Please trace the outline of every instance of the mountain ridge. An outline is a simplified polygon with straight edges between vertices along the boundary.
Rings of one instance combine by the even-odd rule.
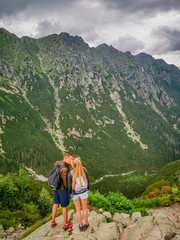
[[[10,166],[14,158],[17,166],[25,161],[26,165],[47,175],[48,171],[43,166],[42,161],[50,168],[55,160],[62,156],[62,151],[68,150],[81,156],[82,160],[92,176],[96,177],[105,173],[122,171],[145,167],[150,168],[160,167],[171,161],[178,159],[180,155],[179,150],[180,146],[179,142],[180,116],[179,108],[180,100],[179,94],[180,88],[180,70],[161,61],[153,59],[149,60],[146,55],[139,55],[133,56],[122,52],[106,44],[102,44],[94,48],[89,47],[82,38],[77,36],[73,37],[67,33],[55,34],[38,39],[26,37],[16,38],[5,30],[0,30],[1,39],[0,44],[0,77],[1,83],[0,90],[2,94],[1,111],[1,148],[4,152],[0,156],[6,170],[7,168],[6,160],[10,159]],[[15,117],[17,111],[21,112],[23,102],[32,114],[38,116],[31,119],[31,130],[29,130],[30,118],[27,116],[27,123]],[[24,128],[26,133],[22,140],[18,139],[19,144],[15,143],[15,136],[11,135],[11,140],[8,135],[15,123],[19,129]],[[26,146],[25,155],[29,155],[28,161],[22,154],[27,136],[31,150],[30,154]],[[53,149],[48,157],[40,143],[44,138],[46,151]],[[32,131],[37,142],[35,147],[31,138]],[[39,158],[33,163],[32,159],[34,155],[33,150]],[[112,170],[109,169],[109,159],[111,159]],[[7,92],[16,90],[19,94]],[[15,135],[20,134],[17,129]],[[17,103],[14,107],[11,102]],[[10,150],[13,146],[15,151]]]

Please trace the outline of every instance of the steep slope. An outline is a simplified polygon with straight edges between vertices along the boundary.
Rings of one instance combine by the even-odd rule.
[[[180,75],[179,69],[174,66],[170,66],[163,62],[163,70],[151,71],[149,65],[140,57],[123,53],[110,46],[103,44],[95,48],[91,48],[78,36],[73,37],[66,33],[54,34],[37,40],[26,37],[20,39],[1,28],[0,33],[0,66],[1,86],[0,91],[7,96],[2,95],[2,101],[7,101],[5,97],[11,95],[6,91],[13,86],[19,94],[24,104],[36,115],[39,120],[32,116],[34,123],[41,122],[43,127],[38,127],[42,135],[46,134],[48,144],[52,144],[54,139],[54,148],[51,152],[51,161],[43,152],[44,161],[50,165],[57,158],[57,153],[61,155],[61,151],[68,150],[81,157],[85,166],[94,177],[101,175],[138,168],[150,169],[162,166],[179,158],[180,111],[179,107],[180,97],[179,93]],[[22,126],[22,121],[14,119],[14,114],[10,107],[6,107],[10,113],[5,112],[5,106],[1,104],[1,145],[2,152],[1,156],[5,159],[18,159],[18,155],[8,155],[8,148],[12,147],[6,130],[7,124],[17,122]],[[37,168],[40,172],[45,173],[44,169],[36,163],[33,167],[31,162],[32,154],[26,162],[28,166]],[[26,139],[30,138],[27,133],[21,142],[20,151],[24,148]],[[157,60],[151,59],[151,64],[161,69]],[[17,104],[14,108],[14,112],[18,111]],[[50,152],[49,146],[47,144],[46,151]],[[41,147],[37,153],[42,154]],[[18,133],[14,133],[13,140]],[[38,145],[42,145],[41,138]],[[8,121],[9,115],[13,117]],[[37,131],[33,125],[32,130]],[[55,149],[55,143],[59,149]],[[17,93],[12,96],[18,97]]]

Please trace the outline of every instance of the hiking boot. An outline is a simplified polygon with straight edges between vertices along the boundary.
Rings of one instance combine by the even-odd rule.
[[[58,224],[54,221],[52,221],[51,224],[51,228],[53,228]]]
[[[78,228],[79,226],[79,231],[82,232],[83,232],[84,228],[84,227],[79,225]]]
[[[63,228],[66,232],[66,230],[72,228],[72,223],[67,223],[69,224],[64,224]]]
[[[86,226],[86,223],[83,227],[85,232],[88,228],[89,226],[89,222]]]

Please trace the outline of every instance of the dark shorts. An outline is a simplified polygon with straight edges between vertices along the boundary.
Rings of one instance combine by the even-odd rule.
[[[55,190],[54,193],[54,203],[57,204],[61,204],[61,207],[67,207],[69,204],[69,196],[67,191],[65,190]]]

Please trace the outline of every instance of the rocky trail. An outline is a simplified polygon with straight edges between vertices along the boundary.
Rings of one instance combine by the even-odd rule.
[[[76,217],[74,210],[70,210],[68,213],[68,217],[73,224],[73,229],[65,231],[63,229],[63,218],[64,217],[60,216],[56,218],[57,225],[54,229],[50,227],[50,222],[48,222],[37,229],[25,238],[25,240],[67,240],[65,239],[74,240],[180,240],[180,204],[176,203],[171,206],[165,207],[161,207],[153,209],[148,209],[149,216],[141,217],[141,213],[137,212],[131,215],[121,213],[116,213],[112,216],[110,212],[105,212],[101,209],[97,210],[92,210],[92,208],[88,210],[89,214],[89,223],[90,225],[87,231],[83,232],[79,232],[78,225]],[[5,231],[1,230],[1,239],[12,240],[18,239],[20,235],[24,230],[19,230],[19,235],[17,228],[14,232],[12,228]]]

